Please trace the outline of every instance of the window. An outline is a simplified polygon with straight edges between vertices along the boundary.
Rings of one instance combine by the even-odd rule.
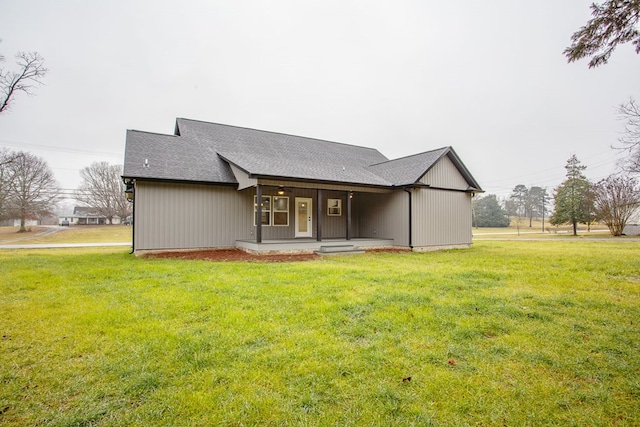
[[[273,226],[289,226],[289,198],[281,196],[273,196]]]
[[[262,218],[261,224],[267,226],[271,225],[271,196],[263,196],[261,204],[262,214]],[[254,226],[257,225],[257,196],[254,196]]]
[[[330,216],[341,216],[341,204],[342,200],[340,199],[328,199],[328,210],[327,215]]]

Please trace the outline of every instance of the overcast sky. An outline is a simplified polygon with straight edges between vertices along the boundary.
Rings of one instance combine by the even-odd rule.
[[[79,170],[98,160],[122,165],[126,129],[172,134],[176,116],[373,147],[391,159],[452,145],[486,192],[506,196],[516,184],[537,185],[552,189],[564,179],[566,161],[573,153],[587,166],[586,175],[595,180],[613,173],[619,153],[609,148],[616,143],[624,124],[616,116],[616,106],[632,97],[640,100],[640,58],[629,44],[618,48],[607,65],[589,70],[586,60],[568,65],[562,53],[572,34],[590,18],[589,0],[552,0],[528,1],[500,0],[451,2],[424,0],[371,1],[235,0],[134,1],[0,0],[0,52],[6,57],[5,67],[14,67],[13,56],[17,51],[39,51],[50,71],[33,97],[18,94],[11,112],[0,114],[0,147],[28,151],[47,159],[63,189],[75,189],[80,183]]]

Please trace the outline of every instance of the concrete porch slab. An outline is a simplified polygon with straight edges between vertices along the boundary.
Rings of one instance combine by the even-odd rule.
[[[251,253],[274,254],[279,253],[283,254],[300,253],[312,253],[320,251],[321,247],[342,246],[349,245],[358,250],[389,248],[394,246],[394,239],[379,239],[355,238],[350,240],[342,239],[325,239],[318,241],[315,239],[305,238],[301,239],[265,240],[258,244],[255,240],[240,240],[236,241],[236,247]]]

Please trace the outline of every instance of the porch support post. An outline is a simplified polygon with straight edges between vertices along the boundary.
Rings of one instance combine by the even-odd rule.
[[[316,230],[317,237],[317,241],[322,241],[322,190],[318,188],[317,193],[317,201],[316,205],[317,209],[316,221],[317,225],[317,232]]]
[[[352,194],[349,190],[346,194],[347,195],[346,202],[346,240],[351,240],[351,227],[352,217],[351,219],[352,213]]]
[[[257,183],[256,188],[256,200],[257,204],[256,209],[256,243],[262,243],[262,208],[261,204],[262,194],[262,185]]]

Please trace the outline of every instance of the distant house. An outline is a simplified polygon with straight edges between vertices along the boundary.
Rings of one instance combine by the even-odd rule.
[[[640,208],[637,208],[634,213],[628,222],[625,226],[623,230],[623,235],[636,236],[640,235]]]
[[[8,219],[6,220],[0,221],[0,226],[6,226],[19,227],[21,223],[21,219]],[[29,227],[30,226],[36,226],[41,225],[41,220],[37,219],[29,219],[25,221],[25,226]]]
[[[471,216],[471,199],[474,194],[483,191],[452,147],[445,147],[390,161],[376,149],[284,134],[178,118],[173,136],[132,130],[127,131],[123,177],[129,196],[134,202],[134,251],[238,247],[250,251],[308,251],[336,247],[402,247],[419,251],[446,248],[469,247],[472,239]]]
[[[102,225],[110,223],[108,219],[99,213],[96,208],[89,207],[75,206],[72,214],[64,216],[60,216],[58,223],[60,225]],[[119,224],[121,219],[115,217],[113,220],[113,224]]]

